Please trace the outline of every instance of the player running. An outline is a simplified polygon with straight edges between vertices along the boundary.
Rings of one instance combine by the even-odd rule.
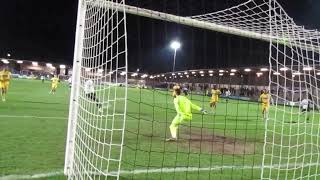
[[[300,103],[301,110],[301,114],[306,114],[306,119],[308,122],[309,118],[308,113],[310,110],[310,101],[307,97],[306,99],[303,99]]]
[[[52,81],[51,85],[51,89],[50,94],[55,94],[57,88],[59,83],[59,79],[55,74],[54,77],[50,80]]]
[[[267,119],[268,115],[269,108],[270,106],[270,98],[271,98],[269,93],[268,93],[266,89],[264,89],[264,91],[263,89],[259,99],[262,104],[261,103],[262,107],[262,114],[264,119]]]
[[[231,93],[229,89],[227,89],[225,93],[226,101],[227,103],[229,99],[229,98],[231,95]]]
[[[174,92],[175,92],[174,104],[177,114],[173,120],[169,128],[171,133],[171,138],[170,138],[165,141],[175,141],[177,140],[177,136],[178,126],[183,123],[183,122],[192,120],[192,109],[194,109],[203,113],[206,114],[206,111],[198,106],[193,104],[192,103],[186,96],[181,95],[181,89],[179,88],[175,88]]]
[[[41,75],[40,80],[41,78],[42,83],[44,83],[45,79],[44,75]]]
[[[101,112],[103,111],[102,105],[99,100],[96,96],[94,85],[94,82],[90,79],[89,79],[85,81],[84,88],[85,95],[91,100],[95,102],[97,107],[98,107],[98,111]]]
[[[216,87],[218,86],[214,86],[214,87],[211,92],[212,98],[211,96],[210,106],[212,109],[213,113],[215,112],[216,108],[216,106],[219,100],[219,96],[221,95],[221,91]]]
[[[6,101],[6,97],[8,90],[11,78],[11,73],[6,67],[1,71],[0,72],[0,85],[1,91],[2,101],[4,102]]]
[[[72,86],[72,77],[71,75],[68,79],[69,88],[73,87]]]

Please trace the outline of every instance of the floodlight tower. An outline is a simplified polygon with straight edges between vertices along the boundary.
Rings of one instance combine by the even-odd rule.
[[[177,50],[180,49],[181,45],[181,43],[177,41],[172,41],[170,46],[174,51],[174,57],[173,68],[172,72],[175,72],[175,68],[176,56]]]

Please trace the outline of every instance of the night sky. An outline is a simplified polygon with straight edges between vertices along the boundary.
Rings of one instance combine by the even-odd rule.
[[[170,71],[172,64],[173,53],[168,46],[172,39],[179,39],[183,45],[177,56],[177,70],[203,68],[234,67],[253,65],[260,65],[267,64],[268,44],[264,42],[224,34],[150,19],[131,15],[128,15],[128,34],[129,70],[134,70],[139,67],[142,71],[152,73]],[[5,57],[7,53],[11,53],[13,58],[17,59],[21,59],[72,64],[77,8],[77,0],[58,0],[54,1],[32,0],[6,0],[1,3],[0,10],[0,57]],[[128,4],[184,16],[211,12],[224,9],[243,2],[243,0],[126,0]],[[302,24],[309,28],[315,28],[320,29],[320,0],[278,0],[290,16],[294,18],[297,24]]]

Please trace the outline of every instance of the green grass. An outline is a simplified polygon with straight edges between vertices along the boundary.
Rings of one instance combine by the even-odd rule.
[[[231,100],[227,102],[222,98],[218,106],[215,114],[203,115],[199,113],[194,113],[193,120],[182,125],[179,130],[180,141],[168,143],[164,141],[170,134],[168,127],[175,115],[171,94],[164,91],[129,88],[128,93],[127,116],[122,165],[121,169],[126,171],[165,168],[177,168],[192,167],[199,168],[199,171],[160,173],[143,173],[139,174],[127,173],[121,175],[121,179],[256,179],[260,178],[264,139],[264,131],[265,122],[261,117],[259,104],[254,102]],[[0,176],[11,175],[29,175],[59,171],[63,171],[69,98],[69,87],[65,84],[61,84],[56,95],[49,94],[50,84],[35,80],[12,80],[10,88],[10,92],[5,103],[0,102]],[[282,145],[282,149],[267,143],[265,164],[308,163],[318,163],[319,153],[319,115],[310,118],[310,123],[306,123],[305,116],[291,114],[298,112],[297,108],[279,106],[276,112],[274,106],[270,110],[270,118],[268,122],[267,141]],[[287,171],[285,167],[280,171],[273,169],[271,178],[290,179],[315,174],[320,172],[315,165],[310,167],[298,168],[295,172],[291,170]],[[78,128],[86,129],[90,125],[112,128],[112,117],[103,118],[87,116],[93,112],[94,105],[89,105],[89,112],[84,112],[79,116],[87,117],[85,122],[79,121]],[[124,96],[124,88],[112,88],[103,91],[105,99],[120,98]],[[195,103],[209,110],[209,97],[194,95],[189,97]],[[111,136],[106,131],[100,130],[86,131],[90,136],[101,135],[97,139],[108,142]],[[123,111],[123,101],[118,99],[117,103],[111,103],[108,109],[119,113]],[[107,153],[109,149],[104,146],[91,142],[90,146],[97,153]],[[113,128],[122,127],[122,116],[115,116]],[[121,133],[114,132],[113,137],[113,142],[120,142]],[[41,178],[44,179],[64,179],[63,175]],[[113,147],[111,155],[118,159],[117,149]],[[92,162],[97,164],[104,163],[101,159],[92,158]],[[200,169],[211,167],[217,168],[211,171]],[[116,167],[117,163],[113,163],[109,170]],[[283,118],[286,122],[295,121],[295,123],[282,123]],[[287,160],[286,157],[298,157]],[[106,164],[100,166],[105,169]],[[272,153],[273,157],[267,156]],[[265,172],[269,173],[267,167]],[[304,146],[295,146],[304,144]]]

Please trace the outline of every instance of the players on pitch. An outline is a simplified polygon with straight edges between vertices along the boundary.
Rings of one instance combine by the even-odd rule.
[[[270,95],[266,89],[265,89],[263,90],[262,91],[262,92],[259,98],[259,100],[261,103],[262,111],[262,115],[264,119],[267,119],[268,118],[268,114],[270,105],[270,97],[271,99]]]
[[[0,83],[1,93],[2,101],[5,102],[6,100],[6,96],[8,91],[11,78],[11,72],[9,71],[7,67],[4,67],[2,71],[0,71]]]
[[[204,109],[194,104],[186,97],[188,93],[187,89],[183,88],[183,90],[179,85],[175,85],[173,88],[174,105],[177,114],[176,115],[171,124],[169,128],[171,133],[171,138],[169,138],[165,141],[177,141],[177,133],[179,125],[183,123],[183,122],[187,122],[192,120],[192,111],[193,109],[201,112],[204,114],[208,113]],[[183,96],[182,94],[182,90],[184,94]]]

